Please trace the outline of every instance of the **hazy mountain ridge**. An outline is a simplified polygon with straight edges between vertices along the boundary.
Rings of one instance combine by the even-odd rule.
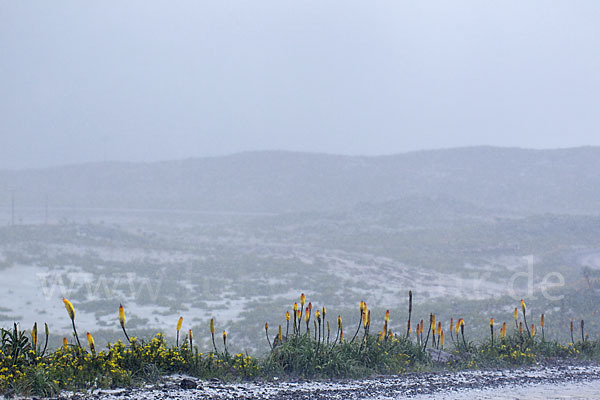
[[[228,156],[148,163],[129,163],[113,162],[67,166],[33,170],[0,171],[0,189],[5,193],[3,197],[9,199],[9,191],[14,188],[17,207],[43,207],[47,195],[50,207],[177,209],[248,212],[293,212],[311,210],[350,210],[360,203],[381,203],[411,196],[422,196],[434,198],[451,198],[455,201],[469,202],[478,207],[499,209],[529,214],[541,212],[598,214],[600,205],[600,148],[592,147],[552,150],[534,150],[487,147],[474,147],[443,150],[434,150],[375,157],[349,156],[273,151],[241,153]]]

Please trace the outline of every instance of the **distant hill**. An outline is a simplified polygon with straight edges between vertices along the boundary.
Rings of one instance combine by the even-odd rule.
[[[30,170],[0,171],[0,206],[10,203],[10,189],[15,187],[17,204],[21,207],[42,207],[47,194],[51,207],[164,209],[182,209],[212,211],[258,212],[294,212],[310,210],[351,210],[361,203],[380,203],[408,197],[450,198],[462,207],[464,202],[486,209],[492,208],[527,214],[544,212],[600,214],[600,147],[591,147],[551,150],[538,150],[486,147],[472,147],[443,150],[422,151],[386,156],[368,157],[270,151],[242,153],[228,156],[149,163],[127,163],[119,162],[97,163]]]

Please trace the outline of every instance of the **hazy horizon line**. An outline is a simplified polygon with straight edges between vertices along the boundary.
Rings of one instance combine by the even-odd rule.
[[[354,158],[370,158],[389,157],[419,153],[472,149],[495,149],[550,152],[551,151],[585,149],[585,148],[596,149],[600,149],[599,145],[585,145],[561,147],[532,147],[489,145],[472,145],[466,146],[427,148],[376,154],[364,154],[338,153],[322,151],[291,150],[289,149],[271,149],[245,150],[213,155],[205,155],[191,156],[179,158],[168,158],[152,160],[122,160],[117,159],[109,160],[100,160],[76,162],[69,162],[62,164],[52,164],[44,166],[7,168],[0,168],[0,171],[5,172],[39,171],[43,170],[95,165],[110,164],[127,164],[136,165],[166,163],[187,161],[191,160],[224,158],[237,156],[246,154],[267,153],[280,153],[327,156]]]

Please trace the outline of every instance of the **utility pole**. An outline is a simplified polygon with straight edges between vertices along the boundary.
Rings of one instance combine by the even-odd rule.
[[[48,196],[46,193],[45,200],[45,209],[44,224],[47,225],[48,223]]]
[[[14,188],[11,192],[11,226],[14,226],[15,224],[15,192]]]

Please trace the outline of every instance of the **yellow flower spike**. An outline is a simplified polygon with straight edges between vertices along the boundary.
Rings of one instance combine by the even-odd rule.
[[[183,317],[181,315],[177,323],[176,330],[179,332],[181,329],[183,321]]]
[[[515,307],[514,312],[514,316],[515,322],[518,318],[518,311],[517,307]]]
[[[38,333],[37,322],[35,322],[32,329],[32,346],[35,352],[37,349]]]
[[[296,317],[299,321],[301,317],[301,312],[300,310],[296,310]]]
[[[300,303],[303,308],[305,303],[306,298],[304,293],[302,293],[300,299]]]
[[[541,317],[540,324],[542,328],[545,326],[545,318],[543,313],[542,312]]]
[[[436,329],[436,318],[435,314],[431,314],[431,323],[434,330]]]
[[[386,323],[389,322],[389,312],[390,314],[389,310],[386,310],[384,320]]]
[[[225,332],[224,330],[222,334],[224,345],[225,346],[226,346],[227,334],[226,330]]]
[[[95,345],[93,337],[90,332],[87,332],[86,336],[88,341],[88,345],[89,345],[91,351],[94,352],[95,352]]]
[[[293,306],[293,308],[294,312],[298,311],[298,304],[296,301]]]
[[[341,331],[340,338],[340,343],[344,343],[345,339],[344,333],[345,332]]]
[[[320,321],[321,314],[319,310],[316,310],[315,316],[316,316],[317,321]]]
[[[456,322],[455,333],[458,335],[460,328],[460,320],[459,320]]]
[[[324,319],[326,315],[326,307],[322,307],[322,315]]]
[[[66,337],[63,337],[62,343],[64,348],[68,347],[68,342]]]
[[[215,318],[211,318],[210,323],[210,331],[213,336],[215,334],[214,319]]]
[[[286,311],[286,321],[290,321],[290,312],[288,311]]]
[[[189,329],[188,332],[189,339],[190,345],[190,350],[194,349],[193,348],[193,334],[192,329]]]
[[[364,300],[363,302],[362,300],[360,303],[360,311],[363,312],[364,312],[365,304]]]
[[[124,328],[126,319],[124,309],[124,308],[121,303],[119,307],[119,309],[118,316],[121,327]]]
[[[506,322],[504,322],[503,325],[502,330],[503,328],[503,337],[507,336],[506,335],[506,333],[507,327]]]
[[[305,322],[308,323],[310,319],[310,309],[307,307],[305,311]]]
[[[494,326],[494,318],[490,318],[490,323],[489,321],[490,326]]]
[[[362,315],[362,319],[363,327],[366,328],[368,320],[366,319],[368,318],[367,313],[363,312]]]
[[[339,329],[342,325],[342,319],[341,315],[338,315],[337,319],[338,327]]]
[[[465,322],[463,318],[461,318],[460,321],[460,326],[465,326]]]
[[[532,337],[535,336],[535,325],[533,324],[531,324],[531,335]]]
[[[443,348],[445,341],[444,331],[442,329],[440,332],[440,343]]]
[[[75,316],[75,313],[74,308],[71,302],[65,298],[62,299],[69,316],[71,320],[74,320]]]
[[[383,339],[383,333],[384,332],[380,331],[378,333],[378,340],[380,343]]]
[[[278,335],[279,343],[282,343],[282,327],[283,326],[279,325],[279,330]]]

